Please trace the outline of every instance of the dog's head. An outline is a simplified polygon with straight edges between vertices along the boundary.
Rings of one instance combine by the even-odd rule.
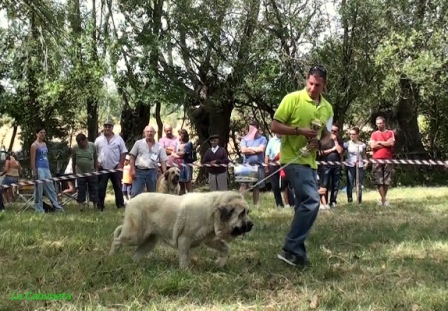
[[[165,180],[168,184],[172,184],[175,185],[179,184],[180,175],[180,171],[178,167],[170,167],[164,174]]]
[[[219,235],[235,237],[242,235],[252,230],[253,224],[252,220],[249,217],[249,206],[242,195],[234,192],[222,192],[221,196],[217,201],[219,209],[219,219],[220,225],[215,225],[215,232]]]

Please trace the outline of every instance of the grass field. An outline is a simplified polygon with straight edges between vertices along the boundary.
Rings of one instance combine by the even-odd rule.
[[[0,310],[275,310],[448,310],[448,188],[400,188],[392,190],[389,196],[392,206],[387,208],[377,206],[377,192],[365,192],[365,202],[362,206],[346,204],[345,193],[340,193],[340,205],[334,210],[321,212],[308,240],[307,246],[312,265],[303,271],[287,266],[275,258],[290,224],[292,209],[279,211],[274,208],[272,194],[263,194],[261,208],[250,213],[256,228],[244,238],[232,243],[232,254],[227,267],[220,269],[214,265],[215,252],[202,248],[193,251],[191,272],[179,271],[176,251],[158,245],[154,252],[137,264],[131,260],[132,249],[123,247],[115,257],[108,257],[113,229],[122,222],[123,211],[114,209],[111,201],[105,213],[89,211],[81,213],[74,206],[66,208],[68,213],[37,215],[31,212],[17,214],[10,210],[0,215],[1,236],[0,241],[1,285]],[[50,294],[70,294],[72,299],[55,301],[11,300],[11,296],[28,292]]]

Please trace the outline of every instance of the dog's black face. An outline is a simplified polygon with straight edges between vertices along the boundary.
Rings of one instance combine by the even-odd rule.
[[[251,221],[246,221],[248,222],[244,222],[240,227],[234,227],[231,233],[232,236],[239,236],[251,231],[251,230],[253,226],[253,222]]]
[[[174,174],[172,177],[172,178],[171,182],[175,185],[177,185],[179,182],[180,175],[178,174]]]

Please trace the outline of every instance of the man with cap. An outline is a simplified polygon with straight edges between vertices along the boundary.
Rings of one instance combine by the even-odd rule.
[[[97,149],[98,159],[98,170],[106,170],[123,169],[125,158],[128,151],[121,136],[113,132],[114,123],[110,118],[103,124],[103,132],[95,141],[95,145]],[[111,180],[112,185],[114,190],[116,207],[119,208],[124,207],[124,200],[121,185],[122,173],[120,170],[112,173],[102,174],[98,176],[99,183],[98,196],[99,196],[98,207],[100,211],[104,211],[104,203],[108,181]]]
[[[228,165],[229,161],[227,152],[224,148],[219,146],[219,135],[214,134],[210,136],[208,140],[210,147],[206,152],[202,160],[202,164],[223,164]],[[227,191],[227,167],[219,166],[212,166],[207,168],[208,174],[208,180],[211,191]]]

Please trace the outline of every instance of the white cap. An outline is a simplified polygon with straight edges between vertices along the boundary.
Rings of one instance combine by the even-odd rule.
[[[130,155],[126,155],[125,160],[130,160]]]

